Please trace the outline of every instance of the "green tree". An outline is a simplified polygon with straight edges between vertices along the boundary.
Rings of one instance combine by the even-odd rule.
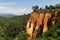
[[[48,6],[46,4],[45,9],[48,9]]]
[[[6,35],[11,37],[15,37],[21,30],[21,29],[17,23],[15,22],[11,22],[13,23],[9,23],[5,24],[5,29],[4,27],[5,33]]]
[[[38,11],[39,7],[40,6],[35,5],[37,6],[32,6],[32,10],[36,12]]]
[[[55,7],[56,9],[60,9],[60,4],[56,4]]]
[[[50,4],[49,9],[55,9],[55,8],[52,4],[51,6]]]

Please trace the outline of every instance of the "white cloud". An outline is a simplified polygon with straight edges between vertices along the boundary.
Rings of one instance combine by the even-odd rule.
[[[28,9],[24,8],[20,9],[18,8],[14,8],[2,7],[0,5],[0,13],[8,13],[12,14],[21,15],[25,13],[26,13],[26,10]]]
[[[11,5],[16,4],[16,2],[0,2],[0,5]]]
[[[5,2],[0,2],[0,13],[12,14],[19,15],[23,15],[25,13],[26,14],[32,11],[30,10],[29,10],[26,8],[14,8],[10,5],[15,5],[13,4],[17,5],[16,4],[15,2],[9,2],[11,3]],[[11,6],[8,6],[9,5]]]

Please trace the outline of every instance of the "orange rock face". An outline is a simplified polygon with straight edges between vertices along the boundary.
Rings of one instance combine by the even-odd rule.
[[[33,37],[34,39],[37,35],[39,27],[41,27],[44,16],[44,13],[40,13],[36,23],[36,26],[34,32]]]
[[[27,23],[26,30],[27,34],[29,35],[28,40],[31,40],[32,38],[33,33],[34,23],[37,21],[38,15],[36,12],[33,12],[30,16],[30,17]]]
[[[57,21],[58,20],[57,13],[58,12],[56,12],[54,17],[52,19],[51,14],[50,12],[44,12],[46,13],[43,12],[38,14],[37,12],[32,12],[30,15],[30,17],[28,21],[27,20],[26,31],[28,35],[29,35],[28,40],[32,40],[30,39],[35,38],[37,37],[37,33],[38,35],[41,35],[39,34],[38,33],[39,32],[39,28],[43,27],[42,28],[42,33],[45,33],[48,29],[49,26],[48,25],[49,20],[52,20],[50,22],[52,25],[53,27],[54,25]]]
[[[43,23],[44,23],[43,29],[43,33],[47,31],[48,30],[48,26],[47,25],[48,21],[51,17],[51,13],[47,12],[45,14]]]

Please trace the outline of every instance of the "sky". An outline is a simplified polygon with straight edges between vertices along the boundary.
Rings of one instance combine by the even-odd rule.
[[[0,0],[0,13],[13,14],[18,15],[22,15],[27,14],[31,12],[32,12],[32,6],[38,5],[40,7],[44,7],[46,5],[55,5],[59,3],[60,3],[60,0]]]

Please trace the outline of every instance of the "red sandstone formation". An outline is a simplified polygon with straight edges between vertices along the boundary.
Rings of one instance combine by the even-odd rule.
[[[43,29],[43,33],[47,31],[48,30],[48,26],[47,25],[48,21],[51,17],[51,13],[47,12],[45,14],[43,23],[44,23]]]
[[[43,11],[42,13],[40,13],[36,23],[36,26],[34,32],[33,37],[34,39],[37,35],[39,27],[41,27],[44,16],[44,15]]]
[[[32,12],[32,14],[31,14],[29,19],[27,23],[26,29],[26,33],[27,32],[29,36],[28,40],[31,40],[33,33],[34,23],[37,21],[38,15],[36,12]]]
[[[49,26],[47,26],[50,19],[52,21],[50,21],[53,26],[54,26],[54,25],[57,21],[58,20],[57,13],[58,12],[55,12],[55,16],[53,17],[51,17],[51,13],[49,12],[44,12],[46,13],[42,12],[38,14],[37,12],[32,12],[26,26],[26,31],[28,35],[29,35],[28,40],[32,40],[30,39],[35,38],[37,37],[37,33],[39,36],[40,34],[38,34],[39,29],[39,28],[44,27],[42,29],[44,34],[46,31],[47,31]],[[42,25],[44,26],[41,26]]]

